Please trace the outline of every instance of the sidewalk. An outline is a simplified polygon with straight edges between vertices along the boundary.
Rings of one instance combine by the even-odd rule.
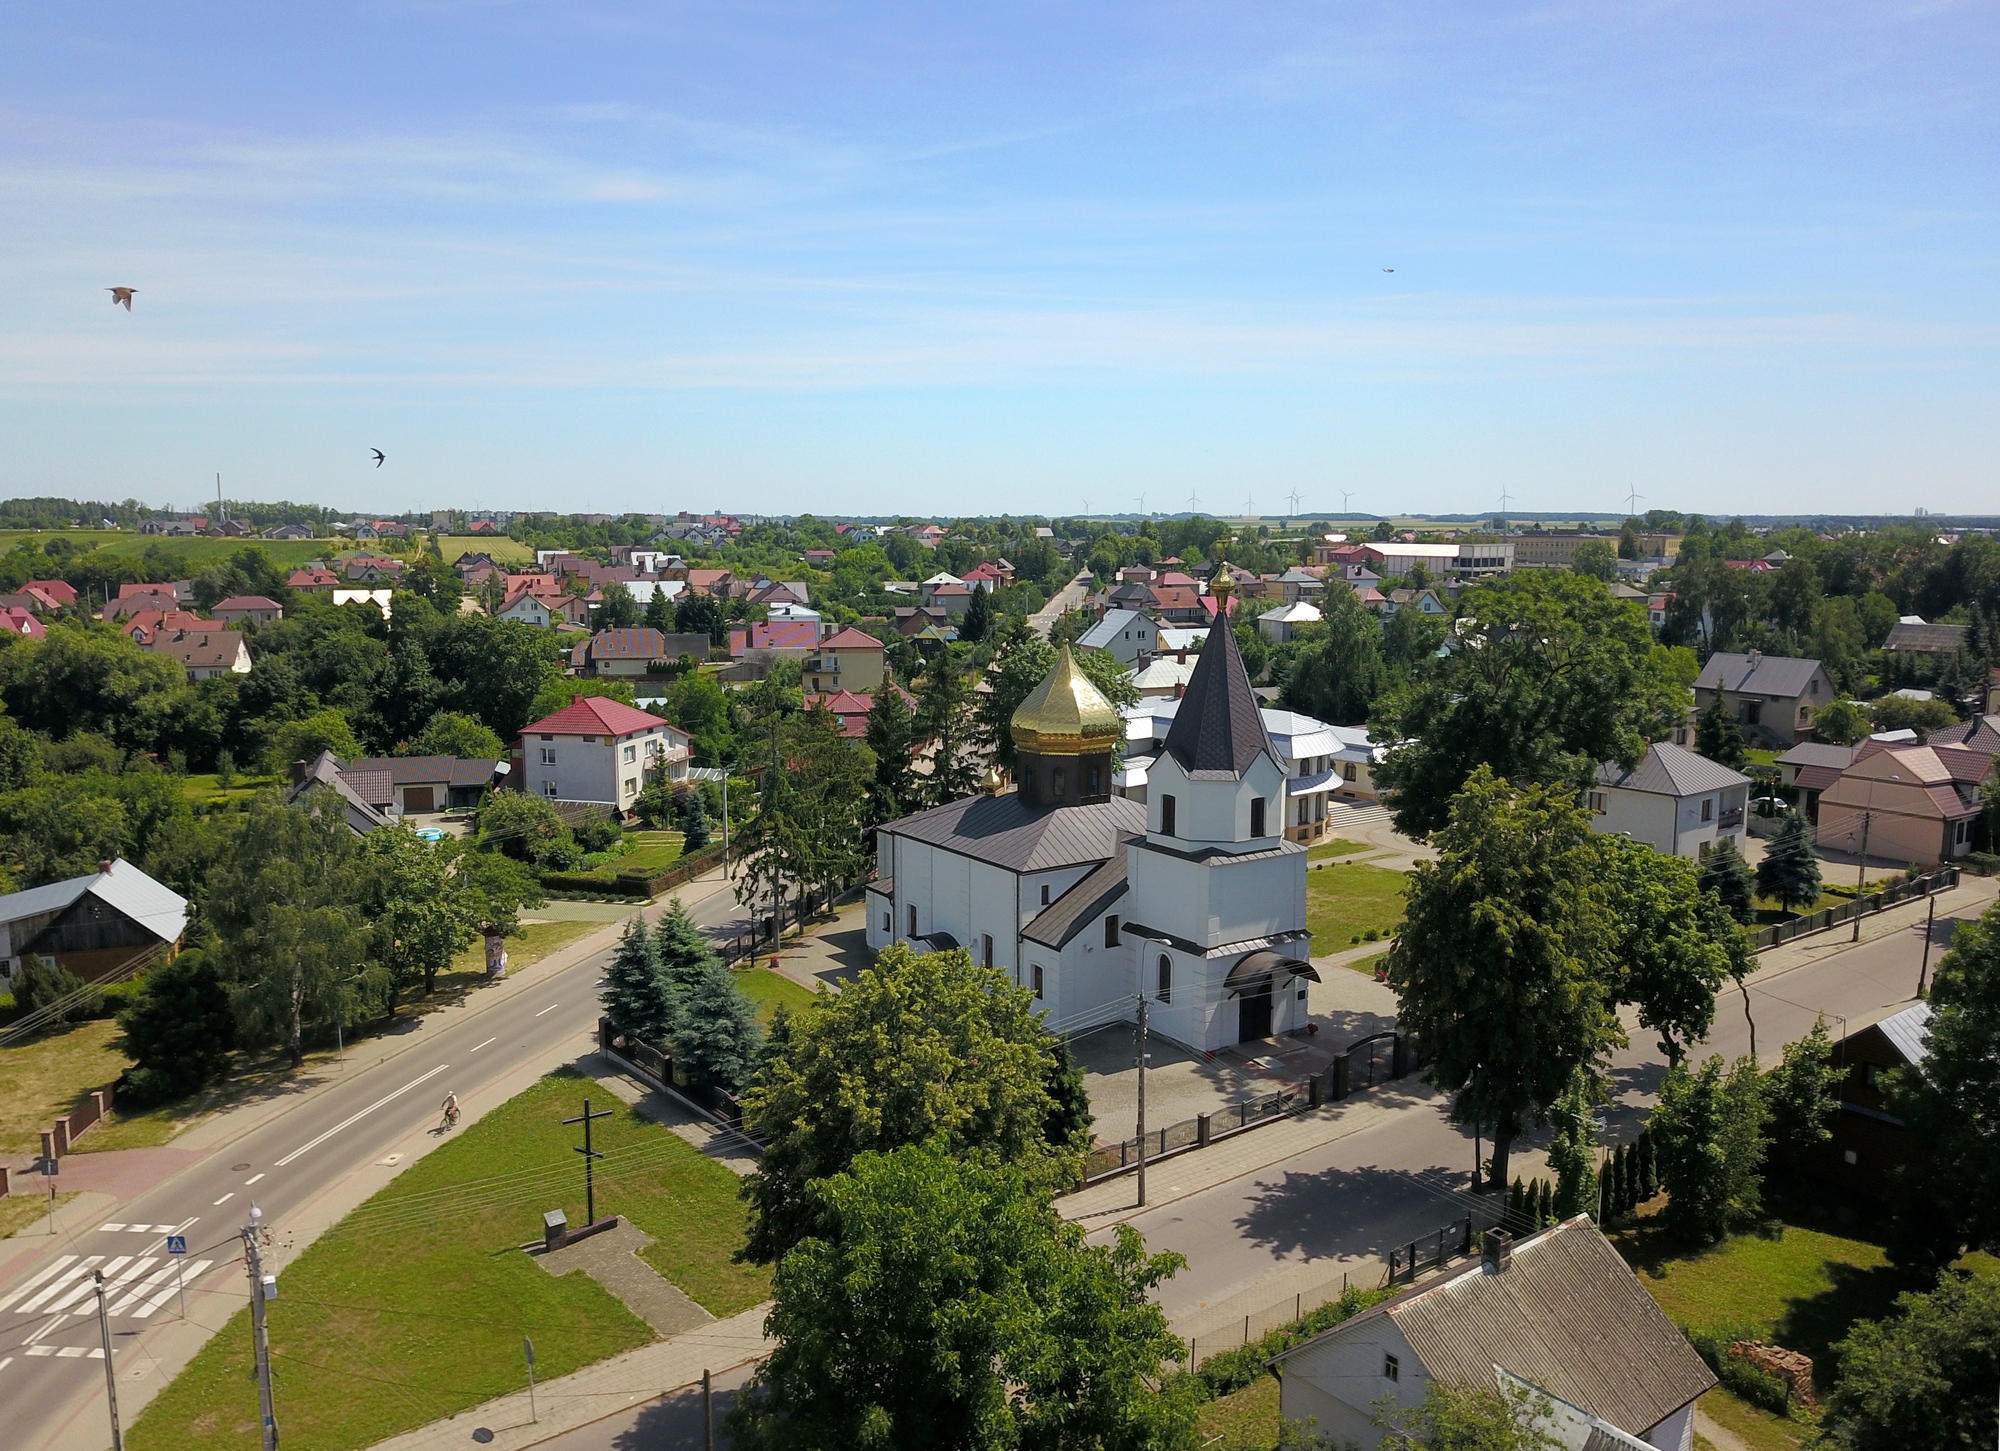
[[[1916,897],[1860,919],[1860,943],[1867,943],[1921,928],[1934,900],[1936,904],[1936,927],[1930,962],[1932,967],[1949,947],[1949,919],[1974,920],[2000,899],[2000,878],[1980,877],[1964,873],[1958,886],[1929,898]],[[1829,930],[1788,942],[1759,953],[1759,968],[1750,980],[1753,984],[1767,981],[1792,969],[1821,960],[1853,945],[1853,923],[1844,923]]]
[[[763,1335],[763,1321],[771,1306],[767,1303],[725,1320],[641,1348],[535,1387],[533,1418],[526,1389],[378,1444],[370,1451],[457,1451],[474,1442],[506,1451],[528,1447],[700,1381],[702,1370],[723,1371],[763,1357],[773,1348]]]

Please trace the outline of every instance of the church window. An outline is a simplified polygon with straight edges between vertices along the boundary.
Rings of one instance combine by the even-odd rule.
[[[1266,834],[1266,799],[1258,797],[1251,800],[1250,817],[1250,837],[1261,838]]]
[[[1172,794],[1161,796],[1161,833],[1169,837],[1176,835],[1176,799]]]
[[[1051,886],[1045,883],[1040,886],[1040,904],[1045,907],[1049,905],[1051,900]]]
[[[885,912],[884,916],[883,931],[888,934],[893,932],[893,914],[890,912]]]
[[[989,934],[982,934],[982,966],[990,970],[993,966],[993,937]]]
[[[908,924],[907,935],[912,938],[917,936],[917,907],[912,903],[907,909],[907,918]]]
[[[1117,915],[1113,914],[1106,917],[1104,923],[1104,947],[1109,948],[1116,948],[1119,944],[1119,919]]]
[[[1088,791],[1093,795],[1101,790],[1101,768],[1094,765],[1089,768],[1088,783]]]
[[[1169,956],[1162,954],[1158,960],[1156,997],[1163,1003],[1170,1003],[1172,990],[1172,962]]]
[[[1032,986],[1033,996],[1038,1000],[1044,996],[1044,971],[1042,966],[1038,964],[1032,967]]]
[[[1059,766],[1052,769],[1051,780],[1051,795],[1054,800],[1061,800],[1065,794],[1066,780],[1065,768]]]

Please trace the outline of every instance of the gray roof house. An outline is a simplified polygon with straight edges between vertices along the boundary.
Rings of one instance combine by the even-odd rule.
[[[1077,641],[1079,648],[1105,649],[1126,666],[1130,666],[1141,656],[1157,653],[1159,625],[1137,609],[1111,609]]]
[[[1697,710],[1705,710],[1717,700],[1745,727],[1746,737],[1766,739],[1786,748],[1811,735],[1813,719],[1819,709],[1837,698],[1831,680],[1818,660],[1766,656],[1756,650],[1745,654],[1718,652],[1710,657],[1693,686]]]
[[[1383,1302],[1278,1356],[1281,1416],[1310,1421],[1336,1444],[1375,1449],[1388,1430],[1374,1418],[1385,1400],[1401,1412],[1422,1404],[1429,1381],[1527,1391],[1546,1406],[1536,1416],[1544,1432],[1577,1451],[1679,1451],[1690,1444],[1695,1401],[1718,1380],[1588,1217],[1580,1215],[1517,1243],[1502,1231],[1488,1231],[1480,1264]]]
[[[10,980],[27,957],[49,957],[88,982],[116,975],[149,950],[178,943],[188,926],[188,901],[128,862],[120,859],[104,862],[97,872],[0,896],[0,971]]]
[[[1597,782],[1586,797],[1594,829],[1601,833],[1626,835],[1651,846],[1660,853],[1698,859],[1706,856],[1719,838],[1731,838],[1742,851],[1750,779],[1739,772],[1667,742],[1655,742],[1637,765],[1629,770],[1612,761],[1599,766]]]

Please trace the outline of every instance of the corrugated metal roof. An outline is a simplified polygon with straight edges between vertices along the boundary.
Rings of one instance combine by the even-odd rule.
[[[1856,748],[1851,745],[1838,745],[1826,742],[1810,741],[1799,743],[1775,758],[1778,765],[1830,767],[1837,771],[1845,769],[1853,761]]]
[[[1150,623],[1145,616],[1137,611],[1126,609],[1115,609],[1110,611],[1077,641],[1079,648],[1106,648],[1116,641],[1124,630]]]
[[[0,921],[16,921],[41,914],[60,912],[86,894],[93,895],[166,941],[176,941],[186,930],[188,902],[123,858],[112,861],[110,869],[0,897]]]
[[[1750,784],[1748,777],[1730,768],[1667,742],[1655,742],[1636,767],[1627,772],[1615,762],[1606,762],[1599,767],[1598,778],[1605,785],[1653,794],[1681,797]]]
[[[1026,938],[1060,950],[1114,901],[1127,892],[1127,855],[1121,842],[1115,846],[1109,859],[1066,891],[1057,901],[1034,918],[1022,934]]]
[[[884,832],[926,842],[1015,872],[1041,871],[1104,861],[1114,855],[1124,837],[1145,831],[1145,806],[1118,796],[1103,802],[1061,807],[1040,807],[1026,801],[1016,791],[997,796],[976,795],[901,819],[880,828]]]
[[[1920,1065],[1926,1060],[1928,1048],[1927,1032],[1932,1014],[1931,1005],[1926,1002],[1919,1002],[1884,1020],[1875,1025],[1910,1065]]]
[[[1963,624],[1900,622],[1892,627],[1881,649],[1890,652],[1931,653],[1949,653],[1962,649],[1968,627]]]

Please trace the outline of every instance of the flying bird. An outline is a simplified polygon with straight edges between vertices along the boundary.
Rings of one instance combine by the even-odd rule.
[[[123,305],[129,314],[132,308],[132,301],[137,289],[129,287],[111,287],[107,289],[112,295],[113,305]]]
[[[376,467],[380,468],[385,461],[385,454],[379,448],[371,450],[374,458]]]
[[[1385,273],[1392,273],[1396,270],[1392,267],[1386,267],[1381,270]]]

